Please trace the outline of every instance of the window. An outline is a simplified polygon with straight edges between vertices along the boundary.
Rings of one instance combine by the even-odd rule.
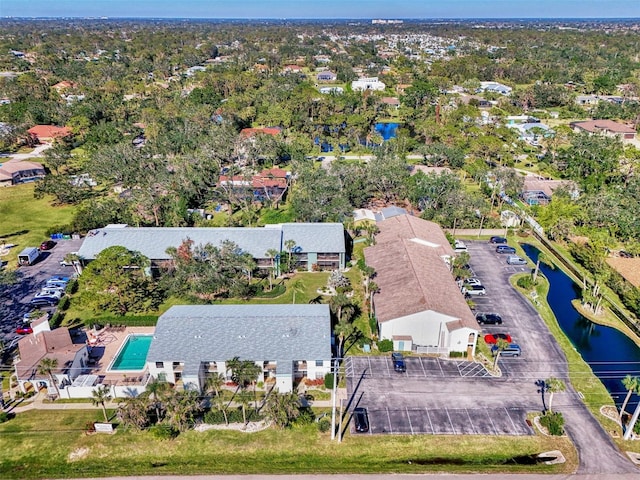
[[[318,367],[322,367],[324,365],[324,361],[322,360],[316,360],[315,364],[317,368]]]
[[[164,368],[164,362],[156,362],[156,368]]]

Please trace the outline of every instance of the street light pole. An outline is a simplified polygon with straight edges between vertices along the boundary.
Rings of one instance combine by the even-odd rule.
[[[333,368],[333,379],[332,402],[332,406],[331,429],[331,440],[335,440],[336,426],[336,401],[337,379],[337,359],[334,359]]]

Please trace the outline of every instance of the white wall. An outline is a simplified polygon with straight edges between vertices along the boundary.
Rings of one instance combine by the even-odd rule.
[[[395,335],[407,335],[412,337],[414,345],[429,346],[437,346],[442,347],[446,346],[446,337],[447,333],[445,323],[457,320],[456,318],[441,314],[433,311],[428,310],[380,323],[380,336],[384,339],[391,339]]]
[[[475,354],[475,346],[477,339],[478,331],[468,328],[460,328],[449,333],[449,347],[450,351],[461,352],[466,353],[469,342],[469,335],[474,333],[474,345],[473,354]]]

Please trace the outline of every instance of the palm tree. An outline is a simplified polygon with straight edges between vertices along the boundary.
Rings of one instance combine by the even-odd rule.
[[[110,388],[106,385],[102,385],[92,391],[92,397],[91,401],[94,406],[101,406],[104,415],[105,423],[107,423],[109,419],[108,418],[105,403],[111,399]]]
[[[275,424],[281,428],[287,428],[300,414],[300,400],[298,396],[295,392],[283,393],[282,394],[274,390],[266,399],[265,410],[267,417],[272,420]]]
[[[296,294],[300,294],[304,293],[305,289],[305,286],[301,279],[297,279],[290,284],[290,287],[292,291],[293,296],[292,297],[292,304],[295,304],[296,298]]]
[[[50,380],[50,384],[54,386],[58,398],[59,396],[59,391],[55,380],[53,376],[53,371],[58,367],[58,362],[56,358],[45,357],[39,362],[38,367],[38,373],[42,375],[47,375]]]
[[[552,410],[552,405],[554,393],[566,391],[566,387],[565,383],[561,380],[555,377],[551,377],[545,380],[545,389],[550,393],[548,409],[550,413]]]
[[[627,392],[625,399],[620,410],[619,419],[622,420],[622,417],[625,411],[625,409],[632,394],[640,391],[640,377],[634,377],[630,375],[626,375],[626,377],[621,381]]]
[[[342,319],[342,312],[345,307],[351,304],[350,300],[344,293],[339,293],[339,294],[332,296],[329,302],[330,308],[336,317],[336,318],[339,323]]]
[[[338,344],[337,355],[341,357],[344,340],[350,337],[355,331],[355,327],[352,323],[348,322],[339,321],[334,328],[334,334],[338,339]]]
[[[225,424],[228,424],[228,419],[227,410],[220,395],[221,388],[224,383],[225,379],[223,375],[218,373],[215,373],[208,378],[206,382],[206,390],[213,390],[215,397],[215,402],[217,407],[223,414],[225,420]]]
[[[296,244],[295,240],[289,239],[284,241],[284,245],[288,254],[288,263],[287,267],[290,272],[292,268],[292,254],[294,247],[295,249]]]
[[[267,250],[265,255],[269,258],[271,263],[269,276],[270,292],[273,288],[273,277],[275,277],[276,267],[275,269],[275,264],[274,260],[278,255],[278,251],[274,249],[270,249],[268,250]]]
[[[160,380],[155,378],[148,383],[145,390],[144,395],[149,398],[151,402],[151,406],[155,409],[156,417],[156,422],[160,422],[161,418],[161,414],[162,400],[166,395],[169,390],[169,383]]]
[[[503,350],[504,351],[509,345],[509,341],[508,343],[505,339],[499,338],[495,345],[496,355],[495,353],[493,368],[496,369],[498,361]]]

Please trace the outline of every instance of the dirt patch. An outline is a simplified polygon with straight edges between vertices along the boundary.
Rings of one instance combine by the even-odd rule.
[[[193,429],[200,432],[214,429],[215,430],[234,430],[241,431],[247,433],[251,433],[259,431],[264,430],[270,426],[270,422],[261,421],[259,422],[249,422],[245,425],[244,423],[231,423],[227,425],[223,424],[199,424]]]
[[[78,448],[70,453],[68,457],[69,462],[70,461],[75,461],[80,460],[84,458],[89,454],[90,450],[91,449],[87,448],[83,447],[84,448]]]
[[[609,257],[605,261],[628,281],[637,288],[640,288],[640,257],[631,258],[617,257]]]

